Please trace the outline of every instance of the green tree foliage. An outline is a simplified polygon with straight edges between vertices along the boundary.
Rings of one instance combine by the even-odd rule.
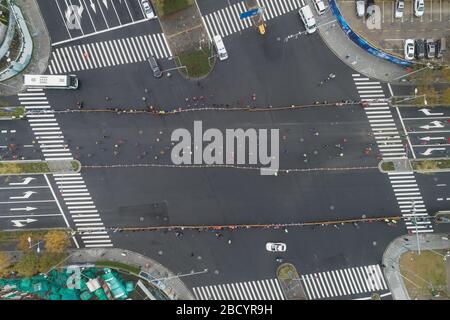
[[[14,267],[14,270],[22,277],[30,277],[38,273],[39,269],[39,260],[37,254],[33,252],[32,252],[25,254],[18,262]]]
[[[69,240],[67,232],[59,230],[54,230],[47,232],[48,233],[44,236],[45,246],[47,252],[52,253],[61,253],[65,252],[66,249],[69,244]]]
[[[65,257],[65,255],[61,253],[50,253],[46,252],[39,257],[38,268],[39,272],[43,273],[47,273],[49,270],[62,261]]]
[[[5,253],[4,252],[0,252],[0,275],[3,275],[7,273],[8,271],[9,266],[10,268],[11,262],[9,256]]]

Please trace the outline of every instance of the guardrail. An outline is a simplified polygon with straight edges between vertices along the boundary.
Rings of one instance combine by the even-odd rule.
[[[332,11],[340,25],[343,30],[352,41],[361,48],[367,52],[375,56],[380,58],[391,62],[404,67],[412,66],[412,63],[408,61],[387,53],[375,47],[370,44],[356,33],[352,30],[344,18],[341,14],[336,2],[336,0],[329,0],[329,4]]]

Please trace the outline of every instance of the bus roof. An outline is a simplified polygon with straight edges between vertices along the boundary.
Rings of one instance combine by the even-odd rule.
[[[65,87],[69,86],[70,82],[69,80],[69,76],[65,75],[24,75],[24,85],[27,86],[33,86],[56,87]]]

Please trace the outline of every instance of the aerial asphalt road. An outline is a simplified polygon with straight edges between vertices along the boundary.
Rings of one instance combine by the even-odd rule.
[[[306,109],[265,113],[243,112],[225,112],[185,113],[173,116],[157,117],[149,115],[118,115],[114,113],[77,113],[57,114],[58,122],[73,153],[86,166],[82,173],[106,227],[187,224],[285,223],[337,219],[396,215],[398,208],[387,178],[375,168],[378,162],[373,138],[368,135],[370,128],[362,110],[357,106]],[[76,72],[82,85],[78,91],[46,91],[52,109],[61,110],[74,107],[77,101],[84,101],[85,109],[111,107],[139,109],[151,105],[169,110],[179,107],[188,108],[206,106],[276,106],[311,103],[318,101],[356,100],[357,96],[350,69],[331,53],[317,34],[284,43],[285,36],[304,30],[295,11],[269,22],[267,35],[261,38],[253,29],[229,36],[224,39],[230,58],[224,62],[217,62],[212,73],[199,83],[187,81],[175,71],[161,79],[154,79],[145,62]],[[177,238],[174,232],[112,233],[113,245],[141,252],[160,261],[175,272],[187,272],[208,267],[209,273],[184,279],[191,286],[272,278],[276,267],[274,255],[265,251],[264,244],[268,241],[282,241],[288,244],[288,252],[282,256],[297,266],[300,273],[331,270],[379,263],[385,246],[395,237],[406,232],[403,223],[391,228],[381,223],[294,230],[237,230],[217,238],[214,233],[187,231]],[[277,177],[260,177],[259,172],[225,168],[107,168],[114,164],[170,164],[170,133],[177,128],[192,130],[194,120],[204,120],[204,128],[280,128],[280,165],[282,169],[306,169],[300,172],[281,174]],[[76,40],[80,45],[112,38],[109,32]],[[367,167],[361,170],[305,171],[310,168],[342,168],[346,167]],[[144,22],[131,27],[135,36],[155,22]],[[173,61],[164,58],[160,62],[164,70],[174,67]],[[322,86],[317,85],[332,72],[337,78]],[[70,32],[57,35],[62,40],[79,35]],[[52,36],[65,31],[51,26]],[[125,29],[119,29],[117,36],[123,38]],[[373,147],[368,156],[363,152],[366,147]],[[155,26],[149,33],[160,32]],[[251,99],[252,93],[256,94],[256,102]]]

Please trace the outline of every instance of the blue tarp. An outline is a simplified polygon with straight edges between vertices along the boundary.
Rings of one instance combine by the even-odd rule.
[[[407,67],[412,65],[412,63],[408,61],[384,52],[376,48],[369,44],[369,43],[354,32],[347,23],[337,7],[336,0],[329,0],[330,7],[332,11],[340,25],[343,30],[352,41],[360,47],[371,54],[375,56],[391,62],[402,66]]]

